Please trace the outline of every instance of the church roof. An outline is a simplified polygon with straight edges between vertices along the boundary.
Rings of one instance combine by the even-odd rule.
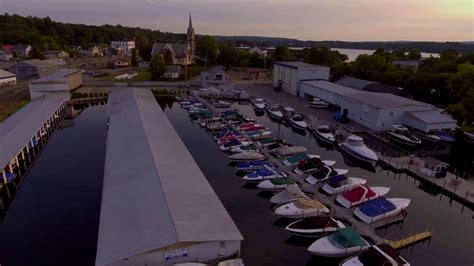
[[[170,50],[173,55],[179,57],[184,56],[189,48],[189,44],[173,43],[154,43],[154,45],[151,54],[153,55],[152,56],[156,54],[161,54],[161,51],[166,48]]]

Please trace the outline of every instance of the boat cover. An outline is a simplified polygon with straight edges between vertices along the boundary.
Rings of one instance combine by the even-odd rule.
[[[237,165],[236,164],[236,168],[240,168],[239,169],[243,168],[258,167],[263,165],[266,163],[263,161],[250,161],[245,163],[241,163]]]
[[[366,246],[367,244],[359,235],[358,233],[351,228],[347,227],[348,228],[342,228],[340,229],[335,233],[329,236],[330,240],[335,242],[341,246],[347,247],[362,246]]]
[[[253,173],[248,174],[247,176],[253,178],[255,178],[261,176],[270,176],[275,174],[276,173],[268,169],[263,168],[265,169],[260,169]]]
[[[390,262],[389,261],[386,257],[377,250],[372,247],[371,248],[359,255],[358,258],[363,264],[364,265],[387,265],[385,264]],[[399,255],[398,251],[392,248],[392,247],[387,244],[381,244],[377,246],[380,249],[389,256],[395,260],[398,260],[399,256]]]
[[[282,157],[286,157],[299,153],[306,153],[307,151],[308,150],[304,147],[300,146],[292,146],[288,147],[284,147],[277,150],[278,155]]]
[[[265,139],[259,140],[258,143],[262,144],[260,145],[266,144],[275,143],[275,140],[272,138],[267,138]]]
[[[363,197],[365,192],[367,191],[365,198],[369,198],[374,196],[377,194],[368,187],[364,185],[359,185],[359,186],[349,191],[342,194],[342,196],[352,203],[361,201]]]
[[[305,153],[298,153],[287,159],[287,161],[293,164],[294,163],[296,163],[300,161],[309,159],[310,157]]]
[[[383,215],[385,213],[392,211],[396,209],[396,205],[394,204],[390,201],[384,198],[379,198],[368,202],[364,204],[359,207],[361,211],[370,217],[374,217],[379,215]]]
[[[328,185],[334,188],[337,188],[343,185],[349,179],[344,175],[338,175],[330,177],[328,181],[327,182]]]
[[[283,178],[273,178],[275,179],[270,179],[270,182],[275,185],[292,185],[296,183],[294,181]]]
[[[304,198],[299,198],[295,203],[295,205],[299,208],[304,209],[308,209],[310,208],[321,209],[326,207],[323,204],[316,200],[312,200]]]
[[[334,220],[329,217],[328,217],[322,216],[324,217],[310,217],[300,220],[299,221],[294,223],[290,228],[295,229],[317,229],[329,227],[339,227],[339,226]]]
[[[305,171],[311,169],[317,168],[322,162],[320,159],[315,157],[307,160],[302,161],[299,163],[297,168],[303,171]]]

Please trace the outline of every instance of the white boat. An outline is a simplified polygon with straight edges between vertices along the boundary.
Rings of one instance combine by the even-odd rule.
[[[294,201],[300,198],[304,198],[308,199],[308,198],[305,193],[304,194],[298,186],[291,186],[289,187],[288,187],[284,190],[276,194],[270,199],[271,203],[276,204],[283,204]]]
[[[321,158],[319,157],[321,156],[317,155],[302,153],[298,153],[282,161],[283,165],[291,167],[291,166],[295,166],[299,164],[299,162],[313,158]],[[328,160],[327,162],[329,162]]]
[[[321,182],[327,181],[331,176],[343,175],[347,173],[349,171],[346,169],[334,169],[327,165],[322,165],[315,171],[311,174],[309,175],[305,178],[305,182],[306,182],[313,185],[318,183]],[[335,161],[331,161],[334,162],[335,164]]]
[[[264,160],[266,157],[264,155],[257,152],[250,152],[246,151],[244,152],[233,154],[228,156],[228,159],[232,161],[238,161],[242,162],[256,160]]]
[[[280,172],[274,169],[270,168],[264,168],[255,171],[244,176],[243,179],[244,180],[248,182],[258,182],[269,179],[277,178],[286,177],[286,174],[284,172]]]
[[[436,143],[441,141],[441,137],[438,136],[438,135],[430,133],[431,132],[425,132],[417,131],[413,133],[417,136],[417,137],[421,139],[429,142]]]
[[[244,266],[243,260],[240,258],[236,259],[232,259],[223,261],[218,263],[217,266]]]
[[[290,119],[295,112],[295,108],[294,110],[293,108],[289,106],[284,106],[286,107],[281,108],[282,114],[283,112],[283,117],[288,120]]]
[[[415,146],[421,143],[421,140],[413,135],[409,131],[406,127],[401,125],[396,124],[392,126],[392,128],[387,133],[389,139],[398,144],[400,144],[410,146]]]
[[[382,197],[377,199],[367,202],[358,207],[354,211],[354,215],[366,223],[372,223],[383,219],[389,217],[395,216],[399,214],[402,210],[406,209],[409,205],[411,200],[402,198],[389,198],[387,199]]]
[[[316,217],[310,217],[306,218],[290,223],[285,229],[291,233],[296,235],[308,237],[316,237],[324,235],[335,232],[341,228],[345,228],[345,225],[340,221],[336,220],[331,217],[327,216],[320,216]]]
[[[306,147],[300,146],[287,146],[279,148],[275,151],[276,156],[280,158],[284,158],[292,156],[296,154],[306,153],[307,151]]]
[[[300,198],[296,200],[279,206],[274,210],[275,214],[279,215],[286,218],[295,219],[299,219],[309,217],[318,216],[329,213],[329,209],[317,200],[308,199],[304,198]]]
[[[335,137],[328,125],[324,124],[319,126],[314,130],[313,129],[313,134],[320,140],[328,144],[333,144],[335,141]]]
[[[307,124],[304,120],[305,117],[301,114],[296,114],[292,116],[289,121],[291,126],[296,129],[302,130],[306,130],[307,128]]]
[[[347,177],[344,175],[338,175],[336,176],[330,177],[324,185],[323,184],[322,190],[330,195],[335,195],[343,192],[348,191],[359,185],[365,184],[368,181],[365,179],[353,177]]]
[[[255,111],[260,112],[264,112],[265,108],[265,101],[261,98],[257,98],[254,102],[254,107]]]
[[[324,109],[325,108],[329,107],[330,104],[318,98],[315,98],[308,104],[310,108]]]
[[[235,166],[236,170],[248,172],[252,172],[256,170],[267,168],[271,168],[276,169],[276,165],[275,165],[272,163],[264,161],[250,161],[242,163],[241,163]]]
[[[320,167],[325,166],[327,162],[330,165],[334,165],[336,161],[329,161],[331,160],[323,161],[318,158],[316,156],[315,158],[311,158],[306,160],[300,161],[295,169],[293,170],[295,174],[302,175],[312,173],[313,171],[317,171]]]
[[[376,265],[391,266],[411,266],[404,258],[400,256],[399,252],[388,244],[382,243],[384,244],[375,245],[371,247],[367,250],[356,256],[347,259],[341,262],[340,266],[372,266]]]
[[[233,148],[229,151],[232,153],[239,153],[247,151],[248,152],[259,152],[259,149],[253,145],[250,145],[246,146],[241,146],[234,148]]]
[[[257,187],[260,189],[270,191],[279,190],[284,189],[291,186],[297,186],[296,182],[292,180],[284,178],[274,178],[272,179],[266,180],[259,183]]]
[[[253,140],[257,140],[264,139],[272,137],[273,134],[272,131],[264,130],[260,131],[256,131],[246,134]]]
[[[370,163],[373,163],[378,161],[378,157],[374,151],[373,151],[365,145],[362,138],[358,136],[354,135],[350,135],[346,140],[346,141],[340,144],[340,148],[350,155],[359,160]]]
[[[464,132],[464,134],[465,138],[464,136],[465,141],[472,143],[474,143],[474,132]]]
[[[343,257],[352,255],[360,253],[370,248],[370,244],[356,232],[356,231],[349,227],[339,229],[334,233],[326,237],[321,238],[312,243],[309,247],[308,250],[311,254],[319,256],[328,257]]]
[[[282,111],[281,113],[280,109],[278,105],[273,105],[266,109],[266,110],[269,116],[273,119],[278,121],[282,120],[283,116]]]
[[[389,192],[390,188],[388,187],[370,187],[363,185],[359,185],[352,189],[337,196],[336,201],[343,206],[347,208],[351,208],[352,207],[357,206],[365,202],[376,199],[383,196]]]

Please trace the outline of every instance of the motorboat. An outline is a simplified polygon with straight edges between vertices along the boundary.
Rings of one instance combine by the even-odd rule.
[[[378,157],[374,151],[369,148],[365,145],[363,139],[360,137],[355,135],[351,135],[346,139],[347,140],[339,145],[341,149],[353,157],[359,160],[366,162],[371,163],[371,164],[378,161]]]
[[[294,114],[290,119],[289,121],[291,126],[296,129],[299,130],[306,130],[307,128],[307,124],[304,119],[305,119],[304,115],[300,114]]]
[[[210,124],[207,125],[207,129],[210,131],[214,131],[219,130],[226,129],[228,126],[227,122],[223,121],[218,121],[220,122],[217,122]]]
[[[220,114],[221,118],[228,121],[231,120],[240,120],[241,115],[240,114],[238,111],[230,110],[226,111],[225,111],[221,113]]]
[[[283,117],[283,113],[281,111],[279,106],[277,105],[272,105],[266,109],[267,112],[270,117],[271,118],[277,121],[281,121]]]
[[[298,153],[294,155],[283,160],[283,165],[291,167],[291,166],[295,166],[299,164],[299,162],[313,158],[320,158],[320,156],[319,155],[315,155],[304,153]]]
[[[286,204],[286,203],[294,201],[300,198],[304,198],[309,199],[306,194],[302,192],[300,188],[297,186],[292,186],[288,187],[284,190],[276,194],[272,197],[270,199],[271,203],[276,204]]]
[[[325,165],[325,163],[318,158],[311,158],[306,160],[300,161],[294,171],[296,174],[301,175],[307,174],[317,170],[320,166]],[[334,165],[336,161],[325,161],[332,165]]]
[[[311,217],[305,218],[291,223],[284,229],[291,233],[299,236],[310,237],[317,237],[336,232],[338,229],[347,227],[341,222],[329,216],[314,216],[316,217]]]
[[[274,152],[278,158],[285,158],[290,157],[296,154],[304,153],[308,152],[307,151],[306,147],[300,146],[286,146],[279,148]]]
[[[258,182],[269,179],[277,178],[286,177],[286,174],[284,172],[280,172],[276,170],[269,167],[257,170],[244,176],[243,179],[244,180],[248,182]]]
[[[300,198],[296,200],[279,206],[274,210],[275,214],[279,215],[286,218],[295,219],[299,219],[303,218],[323,215],[329,213],[329,209],[317,200],[310,199],[304,198]]]
[[[330,104],[329,103],[322,100],[318,98],[313,98],[313,100],[307,105],[311,108],[322,109],[328,108]]]
[[[356,256],[351,257],[341,262],[340,266],[372,266],[376,265],[391,266],[411,266],[403,257],[401,257],[398,251],[386,243],[381,244],[372,246],[368,249],[360,254]]]
[[[396,124],[391,126],[393,127],[387,133],[389,139],[398,144],[400,144],[408,146],[415,146],[421,144],[421,140],[412,134],[410,132],[406,127],[401,125]]]
[[[241,117],[242,124],[243,123],[256,123],[256,120],[252,118],[248,117],[243,117],[245,116]]]
[[[450,133],[450,132],[441,131],[437,133],[437,135],[442,141],[450,143],[455,141],[456,140],[454,136],[451,134]]]
[[[217,266],[244,266],[244,263],[242,259],[240,258],[236,259],[233,259],[222,261],[217,264]]]
[[[257,141],[257,145],[261,147],[266,147],[273,144],[277,143],[276,140],[270,137],[269,138],[261,139]]]
[[[219,147],[221,151],[229,151],[234,148],[243,146],[247,146],[251,144],[253,142],[244,141],[240,141],[237,139],[233,139],[223,144]]]
[[[441,138],[437,135],[429,132],[415,131],[414,134],[419,138],[422,140],[433,143],[436,143],[441,141]]]
[[[348,191],[359,185],[363,185],[368,181],[365,179],[353,177],[348,177],[344,175],[337,175],[335,176],[329,177],[329,178],[322,188],[323,191],[330,195],[335,195],[343,192]]]
[[[231,105],[231,103],[220,100],[218,101],[212,102],[211,104],[216,108],[229,108]]]
[[[267,168],[271,168],[276,169],[276,165],[275,165],[272,163],[264,161],[247,161],[249,162],[240,163],[235,166],[236,170],[250,172],[252,172],[256,170]]]
[[[372,223],[383,219],[389,217],[395,216],[399,214],[402,210],[406,209],[409,205],[411,200],[402,198],[387,198],[380,197],[380,198],[373,200],[367,202],[358,207],[354,211],[354,215],[366,223]]]
[[[266,105],[264,100],[261,98],[257,98],[254,102],[254,110],[257,112],[264,112],[265,108]]]
[[[273,134],[273,132],[271,131],[266,130],[262,130],[260,131],[256,131],[247,133],[248,136],[253,140],[265,139],[270,138]]]
[[[474,143],[474,132],[464,132],[464,137],[465,141],[472,143]]]
[[[241,130],[243,132],[247,134],[248,134],[252,132],[259,131],[268,130],[268,128],[264,126],[260,125],[255,125],[251,127],[247,127]]]
[[[281,111],[283,115],[283,118],[289,120],[293,115],[297,111],[290,106],[286,106],[282,108],[281,107]]]
[[[284,178],[275,178],[267,180],[266,180],[259,183],[257,187],[263,190],[271,191],[284,189],[291,186],[297,186],[296,182],[292,180]]]
[[[364,251],[369,249],[371,245],[363,238],[353,229],[349,227],[345,227],[337,230],[336,232],[325,237],[319,239],[314,242],[309,246],[308,251],[314,255],[326,257],[343,257],[352,255],[357,254]]]
[[[259,149],[255,146],[252,143],[251,145],[245,146],[241,146],[233,148],[229,151],[232,153],[250,152],[259,152]]]
[[[216,142],[223,138],[223,137],[228,136],[232,136],[235,134],[232,131],[226,128],[218,132],[213,135],[213,138]]]
[[[266,157],[262,154],[257,152],[244,151],[244,152],[233,154],[228,156],[228,159],[232,161],[237,161],[242,162],[256,160],[265,160]]]
[[[328,125],[324,124],[317,127],[313,130],[313,134],[321,141],[328,144],[333,144],[335,141],[335,137]]]
[[[388,187],[369,187],[365,185],[358,185],[352,189],[337,196],[336,201],[344,207],[349,208],[357,206],[365,202],[376,199],[383,196],[389,192],[390,188]]]
[[[334,169],[327,165],[323,163],[317,170],[313,172],[305,178],[305,182],[306,182],[313,185],[318,183],[327,181],[331,176],[343,175],[347,173],[349,171],[346,169]]]
[[[253,122],[246,122],[248,123],[244,123],[237,126],[237,130],[242,130],[246,128],[257,126],[261,126],[263,125]]]

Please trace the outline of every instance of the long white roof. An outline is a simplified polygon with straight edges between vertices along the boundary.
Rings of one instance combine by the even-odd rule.
[[[96,265],[105,265],[148,252],[166,247],[174,243],[192,241],[210,241],[243,240],[242,236],[205,177],[149,90],[127,88],[112,93],[109,98],[109,117],[105,166],[97,252]]]

